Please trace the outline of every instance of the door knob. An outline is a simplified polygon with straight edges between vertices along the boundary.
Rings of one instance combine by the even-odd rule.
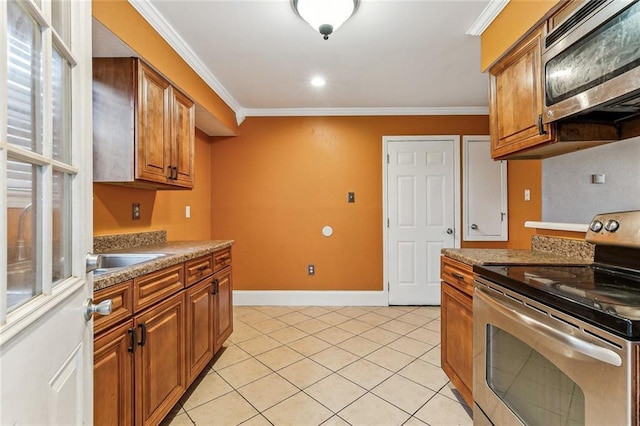
[[[85,320],[88,321],[92,318],[93,314],[96,313],[100,315],[108,315],[112,313],[113,303],[111,299],[103,301],[97,304],[94,304],[92,299],[88,298],[85,302],[83,311]]]
[[[477,230],[478,228],[477,224],[471,224],[470,228],[473,230]]]
[[[88,253],[86,256],[86,273],[92,272],[93,271],[98,268],[100,261],[100,254]]]
[[[448,228],[446,231],[447,234],[452,235],[454,231],[452,230],[454,229]]]

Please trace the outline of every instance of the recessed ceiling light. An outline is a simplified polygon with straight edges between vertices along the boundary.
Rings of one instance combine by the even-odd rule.
[[[326,81],[321,77],[316,77],[311,80],[311,84],[316,87],[321,87],[325,85],[326,83]]]

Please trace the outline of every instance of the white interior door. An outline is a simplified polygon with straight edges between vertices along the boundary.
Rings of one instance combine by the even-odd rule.
[[[385,248],[386,270],[390,305],[440,305],[440,257],[442,248],[460,246],[455,226],[459,221],[459,210],[457,206],[459,197],[459,136],[426,136],[422,137],[384,137],[386,159],[385,170],[385,199],[387,223]]]
[[[465,241],[508,241],[507,172],[507,161],[495,161],[491,159],[491,144],[489,136],[463,136],[463,143],[463,236]]]
[[[83,317],[83,304],[92,293],[92,279],[85,271],[85,255],[92,250],[92,239],[91,18],[90,0],[41,2],[7,0],[0,3],[0,97],[0,424],[47,425],[75,425],[92,423],[93,328]]]

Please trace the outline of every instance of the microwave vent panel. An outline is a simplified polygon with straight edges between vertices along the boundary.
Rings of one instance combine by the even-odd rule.
[[[609,0],[590,0],[592,1],[587,1],[585,5],[579,9],[545,38],[545,48],[549,48],[553,44],[591,15],[596,10],[598,9]]]

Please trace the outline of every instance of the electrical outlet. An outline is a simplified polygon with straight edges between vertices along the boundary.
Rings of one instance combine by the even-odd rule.
[[[313,264],[309,264],[311,265],[308,265],[308,275],[311,276],[315,275],[315,266]]]
[[[135,220],[139,220],[141,216],[141,211],[140,204],[138,203],[133,203],[132,206],[132,219]]]

